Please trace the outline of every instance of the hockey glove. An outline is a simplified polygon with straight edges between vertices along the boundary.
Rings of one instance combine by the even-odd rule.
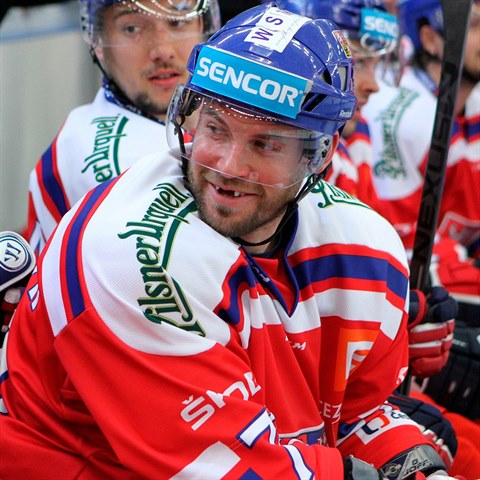
[[[439,456],[435,451],[431,445],[419,445],[400,454],[382,466],[380,470],[384,477],[390,480],[418,480],[428,478],[432,475],[445,471],[445,466]],[[450,477],[447,477],[443,480],[447,480]]]
[[[430,440],[434,445],[435,449],[441,458],[448,470],[452,463],[457,450],[457,440],[455,432],[451,424],[436,407],[417,399],[395,392],[389,397],[388,401],[397,407],[419,425],[424,436]]]
[[[442,371],[428,379],[422,390],[438,403],[453,412],[458,413],[472,420],[479,420],[480,414],[480,327],[470,327],[461,322],[457,322],[454,333],[454,340],[447,364]]]
[[[12,316],[17,305],[20,300],[24,288],[35,266],[35,257],[31,248],[24,238],[14,232],[5,231],[0,233],[0,333],[0,349],[3,344],[3,340]]]
[[[410,290],[409,322],[408,326],[409,336],[409,356],[411,372],[414,376],[422,378],[429,377],[440,371],[446,364],[453,339],[453,331],[458,308],[456,301],[443,287],[437,286],[432,288],[427,297],[420,290]]]
[[[385,479],[377,469],[372,465],[356,458],[352,456],[347,457],[349,458],[344,459],[344,480],[383,480]]]
[[[454,477],[448,476],[448,475],[445,471],[441,470],[438,471],[426,477],[422,474],[417,474],[415,480],[468,480],[464,477],[459,475]]]

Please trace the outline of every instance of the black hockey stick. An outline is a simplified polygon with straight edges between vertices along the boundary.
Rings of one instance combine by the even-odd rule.
[[[410,265],[410,288],[426,291],[430,284],[429,272],[442,195],[457,96],[462,74],[464,49],[469,22],[472,0],[441,0],[444,22],[444,45],[441,75],[438,92],[437,103],[432,137],[422,192],[412,257]],[[400,393],[408,395],[410,390],[411,377],[409,373],[400,387]]]

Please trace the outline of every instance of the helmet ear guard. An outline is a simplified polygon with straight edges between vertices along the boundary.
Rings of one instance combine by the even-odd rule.
[[[332,136],[327,134],[322,134],[313,139],[304,141],[304,152],[303,156],[309,160],[308,165],[307,163],[309,173],[315,175],[319,174],[332,148]],[[308,144],[312,142],[312,146]]]

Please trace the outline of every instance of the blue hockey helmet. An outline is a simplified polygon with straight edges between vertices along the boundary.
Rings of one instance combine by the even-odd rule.
[[[357,49],[363,54],[370,56],[380,56],[390,52],[395,49],[398,43],[399,31],[398,24],[395,16],[388,13],[384,0],[277,0],[277,6],[295,13],[313,18],[324,18],[333,21],[345,34],[349,40],[353,40],[350,45],[353,51]]]
[[[398,5],[398,16],[401,34],[408,36],[411,41],[415,50],[418,51],[422,50],[422,46],[419,35],[419,30],[422,24],[428,24],[438,33],[443,34],[443,13],[440,0],[399,0]]]
[[[256,6],[234,17],[207,41],[195,47],[190,57],[187,67],[191,75],[186,85],[178,87],[172,98],[167,119],[168,139],[171,147],[178,146],[179,128],[202,105],[211,102],[251,118],[260,118],[266,121],[294,127],[306,142],[303,156],[309,158],[308,168],[311,173],[317,173],[321,168],[332,137],[354,114],[357,102],[353,89],[353,61],[347,40],[331,21],[323,19],[314,20],[279,9],[272,4]],[[190,124],[189,131],[196,131],[195,125]]]
[[[182,93],[177,92],[170,105],[169,119],[175,119],[179,114],[192,113],[184,110],[187,91],[227,103],[251,115],[258,116],[296,127],[333,136],[354,114],[357,102],[353,89],[353,67],[352,56],[346,39],[333,23],[324,19],[314,20],[276,8],[273,4],[256,6],[238,15],[229,21],[207,41],[194,47],[187,66],[190,77]]]
[[[202,18],[203,38],[205,41],[209,36],[220,28],[221,23],[219,6],[217,0],[79,0],[80,6],[80,17],[81,27],[85,40],[92,48],[98,44],[100,36],[104,28],[102,12],[107,7],[118,4],[123,5],[134,11],[150,16],[164,19],[170,22],[188,22],[198,18]]]

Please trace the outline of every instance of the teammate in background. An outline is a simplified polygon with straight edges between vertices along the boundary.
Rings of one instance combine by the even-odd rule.
[[[52,477],[61,466],[63,478],[264,478],[337,480],[427,478],[434,480],[447,479],[442,461],[416,425],[384,401],[401,381],[407,366],[406,304],[408,295],[408,267],[403,247],[391,224],[356,199],[321,179],[339,141],[339,131],[356,110],[351,55],[345,37],[327,20],[312,20],[266,5],[241,13],[192,53],[188,65],[191,77],[172,97],[166,128],[172,150],[143,158],[118,177],[90,191],[59,223],[27,288],[39,290],[33,303],[24,294],[6,339],[6,359],[0,372],[4,416],[0,416],[1,446],[0,477],[11,479]]]
[[[327,175],[326,179],[360,199],[387,218],[389,203],[378,198],[373,182],[371,165],[372,151],[368,126],[361,113],[361,108],[365,105],[372,94],[378,91],[375,71],[379,61],[389,54],[397,47],[398,29],[396,18],[387,12],[384,0],[342,0],[304,1],[280,0],[277,5],[290,11],[313,18],[325,18],[334,22],[346,36],[353,53],[355,76],[355,93],[358,100],[357,108],[353,118],[347,121],[343,129],[338,149],[332,160],[332,167]],[[410,330],[411,341],[410,352],[411,367],[416,375],[426,377],[438,372],[446,363],[451,342],[455,313],[455,303],[444,289],[438,288],[429,299],[431,310],[428,322],[423,307],[426,300],[417,298],[422,292],[416,292],[415,302],[422,305],[418,311],[418,304],[413,307]],[[348,177],[346,165],[353,163],[356,180],[349,185],[346,181]],[[435,342],[435,349],[425,343]],[[421,320],[422,326],[416,326]]]
[[[422,388],[445,410],[444,416],[452,421],[458,438],[458,454],[451,472],[461,470],[470,478],[480,478],[480,452],[474,439],[480,435],[480,426],[465,419],[478,420],[480,413],[478,398],[480,391],[480,346],[478,342],[480,311],[480,265],[478,247],[480,240],[480,199],[478,187],[480,183],[480,102],[478,98],[480,74],[480,3],[476,0],[472,6],[465,51],[464,65],[447,168],[437,236],[431,270],[432,283],[446,288],[460,303],[452,350],[447,364],[443,370],[422,383]],[[410,65],[405,69],[398,88],[383,86],[378,94],[372,95],[364,110],[371,132],[373,148],[374,180],[379,196],[390,203],[390,220],[400,235],[407,249],[412,249],[425,169],[428,156],[436,104],[436,90],[441,74],[443,47],[443,21],[440,0],[404,0],[399,2],[399,17],[402,33],[408,37],[414,49]]]
[[[375,187],[380,198],[390,203],[387,217],[398,231],[407,249],[412,249],[426,162],[428,155],[436,103],[436,90],[441,70],[441,58],[443,51],[442,31],[443,25],[440,0],[404,0],[399,2],[399,17],[403,33],[409,36],[415,48],[412,64],[405,70],[398,88],[386,87],[372,96],[363,110],[369,124],[373,148],[373,168]],[[480,181],[480,138],[478,134],[480,123],[480,104],[472,91],[480,78],[480,2],[473,3],[465,53],[465,60],[457,107],[458,116],[453,131],[439,222],[439,235],[446,242],[439,242],[436,248],[440,263],[434,263],[433,281],[446,287],[459,302],[479,305],[480,271],[472,266],[480,238],[480,200],[478,188]],[[443,264],[440,255],[447,255],[447,260]],[[466,110],[465,101],[471,95]],[[479,318],[478,308],[475,316]]]
[[[40,158],[30,177],[27,237],[37,254],[41,250],[61,218],[85,193],[95,186],[118,175],[143,155],[166,149],[164,119],[170,98],[177,84],[187,79],[186,62],[194,45],[204,40],[221,26],[217,0],[189,0],[185,1],[153,0],[80,0],[81,26],[93,59],[103,73],[103,82],[93,102],[75,109],[70,113],[53,142]]]

